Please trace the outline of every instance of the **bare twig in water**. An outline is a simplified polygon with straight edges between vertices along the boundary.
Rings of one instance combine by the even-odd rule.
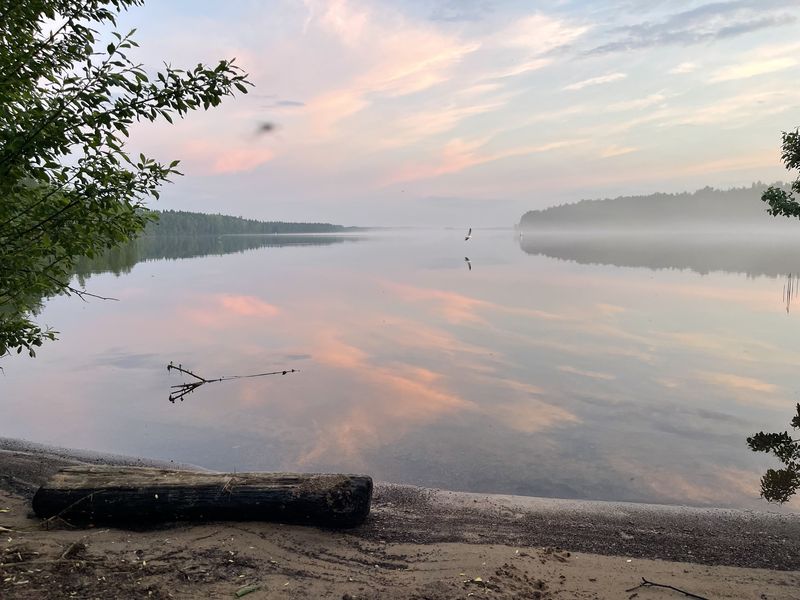
[[[706,597],[694,594],[673,586],[665,584],[661,584],[649,581],[642,576],[642,583],[632,588],[625,590],[627,592],[631,592],[640,588],[651,587],[656,587],[668,589],[678,592],[690,598],[693,598],[699,600],[710,600]]]
[[[78,289],[45,273],[44,276],[62,287],[66,292],[77,296],[86,303],[86,297],[109,301],[119,301],[118,298],[100,296],[83,290]]]
[[[71,293],[76,295],[85,302],[87,297],[101,300],[110,301],[119,301],[119,298],[110,297],[106,297],[90,293],[84,290],[80,290],[71,286],[67,286],[66,289]]]
[[[171,361],[167,367],[168,372],[174,370],[196,379],[196,381],[170,386],[173,391],[169,394],[169,401],[173,403],[177,400],[182,400],[185,396],[204,384],[232,380],[239,379],[260,377],[274,375],[285,375],[291,373],[300,372],[296,369],[292,369],[261,373],[246,375],[241,375],[225,376],[213,379],[206,379],[189,370],[182,367],[182,365],[174,365]]]

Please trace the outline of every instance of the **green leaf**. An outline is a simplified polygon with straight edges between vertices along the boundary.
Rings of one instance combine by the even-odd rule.
[[[152,84],[143,68],[130,62],[122,51],[138,45],[130,36],[111,31],[113,42],[105,47],[109,57],[102,61],[97,31],[109,31],[120,11],[139,4],[139,0],[106,0],[68,3],[52,0],[13,3],[16,9],[4,12],[0,73],[9,73],[8,65],[25,64],[29,76],[6,79],[0,87],[0,260],[0,298],[15,298],[0,311],[0,353],[25,350],[33,357],[32,349],[56,337],[54,332],[32,322],[45,298],[70,291],[65,286],[79,257],[97,257],[99,252],[135,238],[150,217],[142,212],[141,198],[159,198],[159,187],[176,173],[177,160],[166,166],[140,154],[138,164],[134,164],[124,147],[131,123],[163,118],[172,124],[174,112],[182,115],[201,106],[217,106],[221,98],[250,85],[239,70],[226,61],[220,61],[214,69],[201,65],[189,72],[166,66]],[[69,35],[53,44],[43,27],[68,5],[73,19]],[[28,50],[41,39],[45,44],[32,56]],[[53,265],[48,273],[43,266]]]

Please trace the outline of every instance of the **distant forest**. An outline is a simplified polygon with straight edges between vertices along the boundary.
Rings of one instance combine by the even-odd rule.
[[[220,214],[211,214],[183,211],[165,210],[167,211],[155,211],[159,220],[148,225],[143,235],[171,236],[190,235],[214,235],[259,234],[332,233],[340,232],[357,231],[362,228],[348,227],[326,223],[305,223],[273,221],[267,222]]]
[[[326,246],[330,245],[357,242],[362,240],[362,236],[320,235],[306,235],[268,236],[257,234],[253,235],[166,235],[142,236],[132,241],[108,250],[102,255],[91,258],[83,257],[78,260],[73,273],[78,276],[80,285],[85,288],[84,281],[94,273],[112,272],[117,275],[129,273],[137,263],[158,260],[175,260],[214,255],[218,256],[263,248]]]
[[[519,227],[525,229],[573,231],[577,230],[614,231],[717,229],[751,227],[778,228],[794,227],[800,233],[800,225],[782,217],[777,219],[766,214],[766,205],[759,199],[768,186],[759,182],[746,187],[723,190],[707,187],[692,193],[687,192],[675,194],[658,193],[644,196],[630,196],[598,200],[583,200],[576,203],[559,205],[542,210],[529,211],[522,216]],[[772,184],[789,190],[789,184]]]

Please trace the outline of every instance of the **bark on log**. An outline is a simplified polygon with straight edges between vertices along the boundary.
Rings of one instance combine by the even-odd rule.
[[[59,517],[71,522],[88,523],[121,523],[133,525],[176,520],[264,520],[341,527],[355,526],[363,522],[369,512],[373,485],[369,476],[332,474],[258,473],[221,474],[132,467],[90,466],[64,467],[38,490],[33,499],[33,511],[41,518]]]

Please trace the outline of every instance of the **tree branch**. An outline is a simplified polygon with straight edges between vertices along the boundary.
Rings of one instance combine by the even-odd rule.
[[[661,584],[649,581],[642,576],[642,583],[632,588],[624,590],[627,593],[641,588],[652,587],[656,587],[668,589],[681,593],[688,597],[698,600],[710,600],[706,597],[697,595],[667,584]]]
[[[208,379],[196,374],[188,369],[183,368],[180,364],[176,366],[171,361],[167,366],[168,371],[174,370],[193,377],[198,381],[169,386],[175,391],[170,392],[168,399],[172,404],[177,400],[181,400],[196,389],[207,383],[211,383],[238,379],[259,377],[275,375],[284,375],[300,371],[292,369],[246,375],[241,375],[225,376],[214,379]]]
[[[102,300],[119,301],[119,298],[105,297],[88,292],[85,290],[80,290],[69,285],[45,273],[42,273],[45,277],[58,285],[63,289],[78,296],[81,300],[86,301],[86,297],[94,298]]]
[[[64,110],[70,105],[83,93],[88,89],[89,85],[99,80],[98,74],[103,73],[110,63],[112,59],[118,52],[119,44],[117,44],[100,65],[94,76],[90,78],[87,71],[87,78],[83,85],[69,98],[61,103],[60,107],[56,110],[42,123],[24,138],[20,146],[8,155],[0,157],[0,166],[3,166],[16,157],[20,155],[41,132],[63,114]],[[122,40],[128,40],[126,35]]]
[[[14,68],[12,72],[0,79],[0,85],[4,85],[11,79],[16,76],[19,72],[28,62],[32,57],[49,44],[51,44],[55,39],[68,26],[73,25],[76,17],[90,4],[90,0],[79,7],[79,9],[64,22],[55,32],[51,31],[49,35],[46,39],[39,40],[33,47],[29,54]]]

